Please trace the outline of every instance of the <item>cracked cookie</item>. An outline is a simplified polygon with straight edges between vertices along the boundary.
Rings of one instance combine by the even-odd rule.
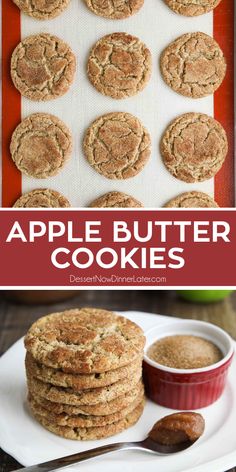
[[[11,60],[11,74],[12,80],[15,86],[21,94],[29,99],[39,101],[45,101],[57,98],[65,94],[73,81],[76,67],[76,59],[69,45],[59,38],[55,36],[45,33],[30,36],[20,42],[13,52]]]
[[[12,158],[18,169],[25,174],[32,177],[42,179],[56,175],[70,158],[72,150],[72,136],[70,131],[66,125],[59,119],[55,116],[43,113],[36,113],[23,120],[17,127],[13,133],[10,146],[10,150]]]
[[[97,208],[136,208],[143,207],[142,203],[137,200],[133,197],[122,192],[110,192],[93,201],[90,205],[90,207]]]
[[[213,9],[217,7],[221,0],[195,0],[197,1],[189,0],[165,0],[166,4],[175,12],[182,15],[192,17],[201,15],[213,10]]]
[[[96,404],[109,402],[131,390],[139,383],[142,375],[142,369],[140,366],[136,371],[132,373],[131,377],[119,381],[105,387],[102,387],[77,391],[70,388],[57,387],[49,383],[42,382],[34,377],[27,371],[27,378],[28,388],[33,397],[37,395],[52,402],[61,403],[75,406],[84,405],[96,405]]]
[[[151,141],[149,133],[138,119],[129,113],[117,112],[113,112],[102,116],[95,120],[89,128],[86,133],[84,141],[84,150],[88,161],[95,170],[109,179],[125,179],[133,177],[142,171],[149,159],[151,151]]]
[[[128,428],[132,426],[138,421],[141,416],[143,412],[144,406],[144,399],[136,408],[123,419],[110,424],[105,426],[92,427],[88,428],[74,428],[66,426],[60,426],[55,423],[50,422],[50,421],[41,415],[35,412],[33,414],[37,421],[43,426],[51,432],[58,435],[68,439],[81,440],[92,440],[105,438],[119,433]]]
[[[97,42],[90,52],[87,68],[88,76],[93,86],[101,93],[116,99],[120,99],[132,96],[143,90],[150,78],[152,66],[151,54],[148,48],[138,38],[125,33],[114,33],[104,37]]]
[[[144,4],[144,0],[89,0],[85,0],[85,2],[92,12],[98,15],[106,18],[115,19],[122,19],[127,18],[138,12]]]
[[[143,395],[136,398],[136,400],[126,407],[110,415],[98,416],[78,414],[79,415],[69,415],[65,413],[57,414],[44,408],[36,399],[29,395],[28,402],[33,413],[39,414],[47,419],[50,423],[54,423],[61,426],[68,426],[72,428],[76,427],[83,428],[87,428],[101,426],[105,426],[111,424],[124,418],[136,408],[140,403],[143,399]]]
[[[145,340],[142,329],[133,322],[126,318],[105,310],[93,308],[71,309],[60,313],[55,313],[41,318],[34,323],[29,330],[25,338],[25,346],[27,351],[39,362],[49,367],[57,368],[68,373],[99,373],[124,366],[134,361],[144,348]]]
[[[66,8],[69,4],[71,0],[13,0],[14,2],[22,11],[30,16],[40,20],[46,20],[54,18],[61,14]]]
[[[185,96],[193,98],[200,98],[214,93],[221,84],[225,76],[226,70],[226,63],[223,52],[215,40],[211,37],[201,32],[185,34],[178,38],[167,47],[162,53],[160,62],[162,75],[166,83],[176,92]]]
[[[111,415],[123,409],[127,408],[130,404],[134,402],[139,398],[141,399],[144,395],[144,388],[141,379],[140,382],[130,391],[123,395],[119,396],[113,400],[105,403],[101,403],[93,405],[83,405],[75,406],[61,403],[53,402],[42,397],[40,397],[36,392],[33,396],[36,401],[45,409],[57,415],[66,414],[70,416],[78,415],[95,416],[100,416]]]
[[[188,183],[199,182],[212,178],[219,170],[222,166],[228,151],[227,137],[225,131],[219,122],[207,115],[198,113],[188,113],[178,117],[169,125],[162,138],[161,145],[161,152],[165,166],[173,176]]]
[[[36,189],[32,191],[27,193],[26,193],[19,198],[12,207],[19,208],[59,208],[70,207],[70,203],[63,195],[56,191],[49,189]]]
[[[186,192],[170,200],[165,206],[165,207],[174,208],[211,208],[218,207],[218,205],[210,196],[205,193],[197,191],[193,191],[189,192]]]
[[[54,369],[43,365],[34,360],[30,353],[27,353],[25,363],[27,372],[34,377],[44,382],[57,386],[71,388],[75,391],[100,387],[104,387],[131,376],[133,372],[140,368],[142,363],[142,357],[138,356],[138,359],[125,366],[102,373],[86,374],[79,374],[75,375],[64,372],[58,369]]]

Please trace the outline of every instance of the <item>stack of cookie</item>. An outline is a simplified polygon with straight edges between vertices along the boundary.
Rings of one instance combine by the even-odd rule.
[[[28,386],[28,400],[30,408],[35,418],[48,430],[66,438],[80,440],[88,440],[104,438],[118,433],[135,424],[142,414],[144,405],[144,391],[142,381],[142,362],[145,339],[141,328],[126,318],[107,311],[99,309],[84,308],[70,310],[45,316],[34,323],[25,337],[26,357],[26,370]]]

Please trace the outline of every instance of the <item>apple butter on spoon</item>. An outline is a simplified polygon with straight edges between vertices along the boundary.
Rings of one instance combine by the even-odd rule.
[[[205,428],[205,422],[201,414],[190,412],[179,412],[164,417],[155,424],[150,432],[146,441],[152,440],[151,441],[158,445],[158,452],[166,453],[167,454],[173,452],[178,452],[189,447],[202,436]]]
[[[103,455],[121,450],[144,450],[153,453],[164,454],[166,455],[182,451],[190,447],[200,438],[204,431],[205,425],[204,419],[200,414],[192,412],[180,412],[164,417],[156,422],[146,438],[142,441],[136,442],[125,442],[110,444],[92,449],[68,456],[49,461],[44,463],[27,467],[19,470],[26,472],[47,472],[58,469]]]

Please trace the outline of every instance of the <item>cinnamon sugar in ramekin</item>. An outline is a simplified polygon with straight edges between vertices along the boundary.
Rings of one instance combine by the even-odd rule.
[[[189,335],[174,335],[162,338],[153,343],[149,348],[147,352],[148,357],[158,363],[165,366],[178,369],[196,369],[205,367],[217,363],[223,358],[223,354],[217,346],[212,342],[199,336]]]

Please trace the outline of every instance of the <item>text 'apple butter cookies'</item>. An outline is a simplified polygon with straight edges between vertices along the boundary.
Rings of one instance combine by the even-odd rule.
[[[86,133],[84,141],[84,150],[88,161],[95,170],[109,179],[125,179],[133,177],[142,171],[149,159],[151,151],[151,140],[148,132],[137,118],[128,113],[114,112],[102,116],[93,122]]]
[[[13,52],[11,62],[11,75],[14,85],[22,95],[32,100],[41,101],[45,101],[55,99],[65,94],[68,90],[73,81],[76,67],[76,59],[69,45],[59,38],[55,36],[45,33],[30,36],[20,42]]]
[[[176,13],[186,16],[190,17],[197,16],[201,15],[213,10],[213,9],[217,7],[221,0],[198,0],[194,2],[191,0],[165,0],[166,4]]]
[[[106,18],[115,19],[122,19],[127,18],[138,12],[144,4],[144,0],[89,0],[85,0],[85,2],[92,12],[98,15]]]
[[[126,98],[134,95],[143,90],[149,80],[151,75],[152,65],[151,54],[148,48],[137,37],[121,32],[108,35],[99,40],[92,49],[90,53],[87,68],[88,76],[93,86],[101,93],[116,99]]]
[[[205,193],[197,191],[192,191],[190,192],[186,192],[170,200],[165,206],[167,208],[214,208],[218,207],[218,205],[210,196]]]
[[[72,148],[72,136],[70,131],[66,125],[57,117],[49,114],[41,113],[36,113],[23,120],[16,128],[12,136],[10,147],[12,158],[18,169],[25,174],[32,177],[41,179],[56,175],[64,166],[71,156]]]
[[[84,308],[70,310],[60,313],[55,313],[40,319],[33,324],[25,338],[25,344],[27,351],[25,364],[28,388],[28,402],[33,416],[48,430],[65,438],[79,440],[98,439],[116,434],[136,423],[141,415],[144,407],[144,389],[142,381],[142,362],[145,339],[142,330],[134,323],[123,317],[101,309]]]
[[[58,192],[54,190],[48,189],[36,189],[32,191],[24,194],[17,200],[13,206],[15,208],[63,208],[70,207],[70,203],[63,195]]]
[[[198,113],[188,113],[178,117],[169,125],[162,138],[161,145],[161,152],[165,166],[173,176],[188,183],[200,182],[208,179],[214,177],[223,165],[228,150],[227,137],[225,131],[219,122],[207,115]]]
[[[13,0],[15,4],[19,7],[21,11],[36,19],[43,20],[53,19],[58,16],[66,9],[70,2],[70,0]]]
[[[161,70],[163,78],[168,85],[175,91],[185,96],[193,98],[200,98],[214,93],[221,84],[225,76],[226,70],[226,63],[223,52],[217,42],[211,37],[201,32],[185,34],[173,41],[164,51],[161,56]]]
[[[90,207],[95,208],[138,208],[143,207],[142,203],[137,200],[133,197],[122,192],[110,192],[106,194],[93,201],[90,205]]]

